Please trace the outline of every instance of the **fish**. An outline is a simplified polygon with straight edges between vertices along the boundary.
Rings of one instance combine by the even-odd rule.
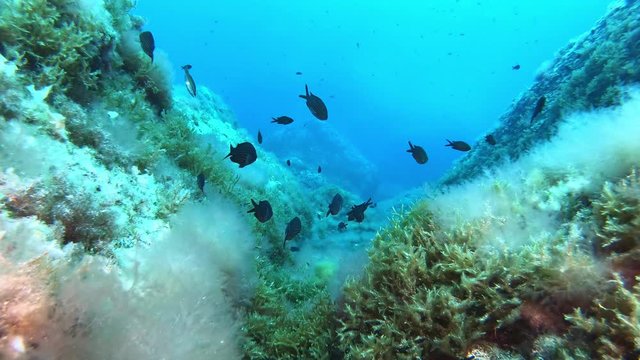
[[[420,146],[414,145],[409,141],[408,144],[409,142],[410,149],[406,151],[412,154],[413,157],[418,164],[424,164],[428,161],[428,157],[425,150]]]
[[[298,71],[294,74],[298,75],[302,75],[303,73],[299,71]]]
[[[494,145],[496,145],[496,141],[495,137],[491,134],[485,136],[485,141],[489,144],[493,146]]]
[[[154,59],[154,54],[153,54],[155,47],[155,43],[154,38],[151,32],[147,31],[140,33],[139,37],[142,49],[145,53],[147,55],[151,58],[152,64]]]
[[[308,87],[305,83],[305,89],[306,95],[299,95],[299,97],[306,100],[306,104],[313,116],[320,120],[328,120],[328,112],[326,106],[322,100],[317,96],[312,93],[308,91]]]
[[[297,246],[291,246],[290,249],[293,252],[297,252],[301,249]]]
[[[205,176],[203,173],[199,173],[197,176],[197,185],[201,192],[204,194]]]
[[[259,129],[258,133],[257,138],[259,144],[262,144],[263,138],[261,133]]]
[[[283,246],[284,247],[287,241],[292,239],[296,236],[301,232],[301,222],[300,218],[296,216],[287,224],[285,232],[285,236]]]
[[[318,166],[317,171],[319,173],[323,172],[322,171],[321,166]]]
[[[275,123],[285,125],[293,123],[294,121],[293,119],[287,116],[281,116],[276,118],[271,118],[274,119],[270,122]]]
[[[333,198],[329,206],[326,216],[327,218],[330,214],[333,215],[337,215],[340,211],[342,207],[343,203],[343,197],[338,193],[336,193]]]
[[[352,206],[352,209],[347,213],[348,221],[355,221],[359,223],[361,223],[364,219],[364,213],[367,209],[372,203],[370,198],[365,202],[361,204]]]
[[[451,141],[447,139],[446,139],[448,142],[449,143],[444,146],[449,146],[456,150],[465,152],[470,150],[472,148],[466,142],[462,141]]]
[[[533,121],[542,111],[545,105],[546,101],[546,98],[543,94],[538,100],[532,114],[531,119],[530,121],[533,122]]]
[[[246,166],[251,164],[257,160],[257,155],[255,147],[251,143],[247,142],[243,142],[234,147],[230,144],[230,151],[228,155],[224,159],[229,157],[232,162],[239,164],[239,167],[242,168]]]
[[[347,230],[347,228],[348,224],[344,222],[340,222],[338,225],[338,230],[341,232],[343,232]]]
[[[517,64],[513,66],[512,65],[512,70],[518,70],[522,67],[518,64]]]
[[[195,82],[189,72],[189,71],[192,67],[192,66],[188,64],[181,67],[184,70],[185,74],[185,81],[186,87],[190,95],[194,97],[196,96],[196,86]]]
[[[291,166],[291,162],[292,161],[288,160],[286,162],[288,167],[289,166],[290,167]]]
[[[247,211],[248,214],[253,212],[255,217],[259,222],[263,223],[271,219],[273,215],[273,211],[270,203],[266,200],[262,200],[257,204],[252,198],[251,201],[253,208]]]

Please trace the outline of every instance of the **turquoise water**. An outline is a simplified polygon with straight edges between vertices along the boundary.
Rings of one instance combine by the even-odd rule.
[[[256,134],[259,128],[265,136],[265,147],[283,157],[295,155],[314,170],[319,163],[330,182],[358,183],[358,179],[344,179],[354,174],[340,170],[346,152],[334,146],[336,139],[312,126],[331,127],[373,165],[367,172],[373,179],[366,189],[350,187],[365,197],[383,198],[438,178],[463,154],[444,147],[445,139],[462,140],[472,144],[491,130],[519,93],[531,85],[538,69],[554,57],[555,52],[586,31],[606,12],[609,0],[571,1],[476,1],[315,1],[311,2],[275,1],[211,1],[169,2],[140,0],[133,12],[147,19],[144,29],[154,32],[158,52],[165,52],[175,67],[174,81],[181,84],[183,76],[179,66],[189,63],[196,82],[220,94],[236,115],[239,125]],[[305,83],[328,104],[329,120],[321,125],[313,118],[298,95],[303,93]],[[408,140],[425,148],[430,158],[426,165],[420,167],[406,152]],[[272,116],[288,115],[297,120],[287,132],[269,123]],[[290,138],[304,136],[305,148],[292,148]],[[519,71],[511,70],[516,63],[522,66]],[[322,162],[318,160],[318,148],[322,153]]]

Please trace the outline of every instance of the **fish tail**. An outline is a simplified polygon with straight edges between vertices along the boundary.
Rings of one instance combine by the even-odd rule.
[[[331,211],[330,208],[327,212],[325,217],[328,217],[330,215]]]
[[[307,84],[305,84],[305,94],[307,95],[299,95],[300,98],[307,99],[309,98],[309,93]]]
[[[225,159],[231,156],[232,154],[233,147],[230,143],[230,150],[229,154],[224,157],[223,159]]]
[[[448,139],[445,140],[449,143],[444,146],[452,146],[453,145],[452,141],[451,141]]]
[[[408,141],[408,143],[410,147],[409,151],[408,149],[407,152],[412,152],[414,147],[410,141]]]
[[[274,123],[277,123],[277,119],[275,118],[271,118],[274,119],[270,122]],[[301,94],[300,96],[302,96]]]

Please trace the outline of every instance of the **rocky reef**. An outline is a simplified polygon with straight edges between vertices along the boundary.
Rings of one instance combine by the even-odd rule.
[[[640,144],[637,139],[638,90],[628,86],[638,81],[639,3],[629,1],[614,8],[592,31],[566,48],[508,113],[495,133],[500,145],[478,144],[443,181],[444,186],[396,213],[388,226],[375,235],[387,215],[385,204],[367,211],[367,223],[351,225],[347,233],[337,231],[338,218],[325,216],[328,202],[337,191],[344,195],[346,207],[364,200],[310,172],[302,181],[273,154],[256,144],[258,161],[243,170],[224,158],[232,144],[253,140],[218,97],[201,85],[195,98],[170,84],[171,63],[159,53],[152,61],[142,50],[138,38],[145,21],[130,14],[134,1],[36,0],[0,0],[0,333],[0,358],[129,359],[240,359],[457,359],[473,355],[478,359],[634,359],[640,347],[640,241]],[[251,199],[269,199],[275,218],[263,224],[247,213]],[[287,220],[299,215],[304,227],[293,251],[282,243]],[[542,94],[548,98],[546,109],[531,123],[531,109]],[[485,167],[503,160],[511,162],[480,176]],[[366,268],[361,251],[373,237]],[[205,179],[203,191],[198,188],[198,177]],[[374,177],[364,182],[374,187]]]
[[[300,238],[319,244],[335,235],[325,227],[336,225],[333,219],[317,224],[331,197],[339,190],[350,203],[361,199],[327,183],[316,183],[313,192],[303,187],[279,159],[256,144],[259,160],[246,170],[224,159],[230,145],[253,139],[245,130],[238,128],[232,113],[215,94],[200,86],[197,99],[186,96],[185,90],[171,88],[171,63],[159,52],[152,61],[142,50],[138,39],[145,21],[130,14],[134,1],[0,1],[0,297],[0,358],[124,359],[189,358],[314,358],[327,353],[335,333],[327,330],[334,310],[328,288],[327,269],[339,268],[335,258],[329,266],[317,259],[307,259],[310,276],[289,276],[302,260],[281,245],[287,220],[298,215],[304,224]],[[269,199],[275,218],[263,225],[247,212],[251,199]],[[206,179],[203,192],[196,186],[198,174]]]
[[[550,139],[557,133],[558,125],[571,113],[591,110],[618,105],[625,100],[625,94],[620,89],[625,86],[640,82],[640,6],[637,1],[621,1],[589,31],[574,40],[558,52],[552,60],[539,70],[534,84],[520,95],[499,119],[499,126],[490,132],[497,140],[497,146],[491,146],[482,140],[473,145],[474,150],[458,161],[440,180],[441,185],[457,184],[473,178],[492,168],[517,159],[533,147]],[[547,101],[542,113],[531,122],[532,113],[540,96],[545,96]]]

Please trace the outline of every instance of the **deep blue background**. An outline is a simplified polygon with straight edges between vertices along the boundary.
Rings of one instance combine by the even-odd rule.
[[[569,0],[507,1],[503,0],[415,1],[326,1],[256,0],[214,1],[196,0],[185,2],[140,0],[133,12],[147,19],[146,29],[154,33],[158,50],[166,52],[176,69],[175,83],[183,80],[179,65],[193,64],[192,74],[199,85],[205,85],[222,96],[236,114],[240,125],[253,132],[267,128],[270,117],[286,114],[300,122],[314,121],[298,95],[303,93],[305,83],[328,104],[329,116],[326,126],[332,126],[379,169],[379,198],[438,178],[462,154],[444,147],[445,138],[460,139],[472,143],[489,131],[517,96],[531,84],[538,68],[571,40],[585,32],[606,12],[608,0]],[[406,152],[408,139],[426,148],[430,158],[428,164],[420,167]],[[515,63],[523,66],[518,72],[511,69]]]

